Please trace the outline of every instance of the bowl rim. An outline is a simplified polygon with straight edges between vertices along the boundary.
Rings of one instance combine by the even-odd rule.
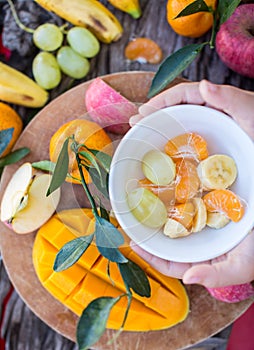
[[[209,111],[208,114],[214,116],[214,120],[219,118],[223,118],[223,125],[230,127],[237,132],[240,138],[246,142],[248,146],[248,152],[250,155],[250,151],[254,155],[254,143],[246,132],[229,116],[222,112],[206,106],[190,104],[182,104],[164,108],[154,112],[140,121],[131,129],[127,132],[119,144],[113,156],[109,178],[109,195],[113,211],[120,225],[133,242],[140,245],[145,250],[161,258],[178,262],[199,262],[209,260],[219,256],[227,252],[241,242],[252,228],[254,224],[254,216],[250,219],[250,208],[254,209],[254,180],[251,188],[251,192],[253,195],[253,199],[250,204],[249,201],[247,213],[248,217],[244,231],[235,238],[224,247],[223,244],[217,247],[216,252],[212,252],[209,254],[202,251],[194,256],[184,256],[175,251],[169,255],[157,251],[154,246],[148,243],[149,239],[144,242],[140,242],[132,231],[127,227],[122,215],[119,215],[115,199],[116,191],[113,184],[115,181],[115,165],[121,158],[123,145],[129,140],[137,136],[139,130],[147,126],[151,123],[158,117],[158,113],[166,112],[166,114],[172,113],[174,119],[178,119],[174,115],[174,113],[185,113],[192,110]],[[253,159],[248,163],[248,167],[254,170],[254,156]],[[193,234],[183,238],[187,241]],[[205,117],[204,122],[208,121]],[[221,234],[223,229],[219,230]],[[144,228],[144,224],[140,226]],[[239,225],[239,223],[232,225]],[[169,240],[171,238],[165,237]]]

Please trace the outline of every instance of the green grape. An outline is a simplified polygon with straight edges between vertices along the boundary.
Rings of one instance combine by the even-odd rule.
[[[173,161],[170,156],[163,152],[153,150],[155,151],[150,151],[146,153],[142,160],[142,169],[145,176],[148,179],[154,184],[163,186],[171,183],[175,177],[176,171],[176,167]]]
[[[60,82],[61,80],[61,72],[59,66],[55,57],[52,53],[46,52],[39,52],[41,53],[37,54],[33,61],[32,68],[33,73],[35,81],[43,88],[47,90],[55,88]]]
[[[59,50],[57,54],[57,61],[62,71],[67,75],[75,79],[80,79],[85,77],[89,71],[90,67],[90,65],[89,61],[85,58],[76,53],[70,46],[64,46],[59,49]]]
[[[59,48],[62,44],[63,40],[63,34],[61,30],[57,25],[49,23],[44,23],[46,24],[41,25],[34,30],[33,38],[34,44],[40,49],[44,51],[54,51]]]
[[[167,211],[165,206],[161,200],[155,195],[147,189],[143,188],[137,188],[128,193],[127,198],[127,202],[130,210],[137,220],[149,227],[154,228],[158,228],[162,227],[165,223],[167,219]]]
[[[73,27],[68,31],[67,36],[67,40],[72,49],[82,56],[84,57],[91,58],[98,54],[98,53],[100,49],[100,45],[98,40],[88,29],[80,27]]]

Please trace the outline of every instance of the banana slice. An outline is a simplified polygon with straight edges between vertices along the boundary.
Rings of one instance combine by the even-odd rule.
[[[190,230],[189,232],[182,224],[175,220],[168,218],[165,224],[163,233],[171,238],[177,238],[186,236],[190,234]]]
[[[237,176],[237,168],[235,162],[233,158],[227,155],[220,154],[216,154],[211,156],[200,162],[197,168],[198,175],[202,184],[203,189],[207,190],[220,189],[225,189],[232,185],[235,180]]]
[[[206,221],[207,226],[211,227],[212,228],[219,229],[223,227],[229,223],[230,221],[230,219],[226,217],[223,213],[215,212],[207,212],[207,223]]]
[[[202,198],[195,197],[192,201],[195,207],[195,211],[196,213],[193,219],[192,230],[190,231],[195,232],[199,232],[206,226],[207,220],[207,212],[206,207]]]

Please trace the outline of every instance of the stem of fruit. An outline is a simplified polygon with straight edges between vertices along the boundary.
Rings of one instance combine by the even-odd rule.
[[[76,159],[78,166],[79,171],[81,178],[81,183],[84,189],[88,199],[91,205],[93,214],[94,214],[95,218],[99,216],[99,215],[95,201],[88,187],[84,177],[82,167],[81,160],[77,152],[76,153]]]
[[[217,32],[218,32],[218,17],[217,10],[213,10],[212,12],[213,16],[213,23],[211,37],[209,43],[210,48],[213,49],[214,49],[215,45],[215,41]]]
[[[19,27],[23,30],[27,32],[32,34],[34,33],[34,29],[26,27],[20,20],[18,17],[17,13],[15,9],[15,7],[12,1],[11,0],[7,0],[7,1],[9,5],[13,16],[15,21],[18,26]]]

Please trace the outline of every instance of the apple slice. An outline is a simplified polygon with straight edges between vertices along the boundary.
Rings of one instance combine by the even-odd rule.
[[[23,201],[28,188],[32,179],[33,173],[33,169],[30,163],[24,163],[14,174],[11,179],[5,190],[2,201],[1,208],[1,221],[5,222],[6,221],[13,217],[20,205]]]
[[[53,214],[60,200],[60,188],[47,197],[46,194],[52,177],[50,174],[34,173],[31,163],[24,163],[14,174],[7,186],[2,199],[1,206],[1,221],[3,222],[16,233],[23,234],[35,231],[37,229],[47,221]]]
[[[92,119],[99,124],[108,131],[118,134],[125,134],[130,127],[129,122],[130,117],[138,113],[138,106],[134,103],[130,101],[119,93],[109,85],[100,78],[95,78],[89,86],[86,92],[85,98],[85,102],[87,110]]]

